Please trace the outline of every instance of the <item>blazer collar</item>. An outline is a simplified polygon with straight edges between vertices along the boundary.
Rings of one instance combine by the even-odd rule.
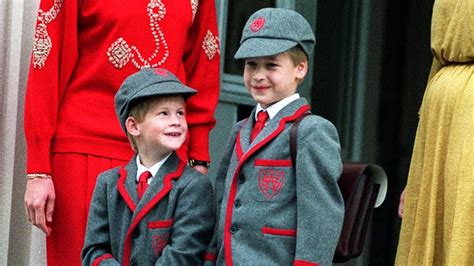
[[[136,177],[137,172],[136,155],[131,159],[125,167],[119,170],[119,180],[117,186],[120,193],[130,209],[134,212],[137,209],[141,209],[156,197],[155,196],[165,189],[165,182],[166,176],[172,175],[174,179],[179,178],[180,174],[175,178],[173,174],[178,171],[182,172],[181,161],[174,151],[162,166],[154,177],[142,198],[138,200]],[[171,180],[168,180],[168,186],[166,189],[171,189]]]
[[[280,122],[284,119],[295,115],[300,108],[308,104],[305,98],[300,98],[293,101],[280,110],[273,119],[268,120],[265,126],[260,133],[251,144],[250,141],[250,136],[253,126],[255,122],[255,116],[256,108],[254,108],[247,121],[242,128],[239,135],[239,140],[241,148],[244,153],[255,146],[270,135],[272,135],[279,127]]]
[[[156,174],[153,178],[148,188],[145,192],[142,198],[138,204],[138,209],[142,205],[150,201],[157,193],[163,189],[164,185],[164,179],[165,175],[176,171],[178,166],[179,161],[180,161],[176,153],[172,153],[169,157],[160,168]],[[137,194],[136,189],[135,190],[135,194]],[[136,181],[135,184],[136,187]],[[137,197],[138,200],[138,194]]]

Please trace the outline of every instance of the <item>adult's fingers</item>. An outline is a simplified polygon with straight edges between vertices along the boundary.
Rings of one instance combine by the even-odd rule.
[[[47,202],[46,205],[46,221],[50,223],[52,222],[53,213],[54,211],[55,201],[55,197],[53,196],[54,197],[49,197]]]
[[[35,209],[35,218],[36,218],[33,224],[34,225],[40,229],[47,235],[49,235],[49,231],[47,226],[46,224],[45,211],[44,207],[40,206],[37,206]]]
[[[27,181],[27,185],[25,193],[25,206],[28,219],[32,224],[42,230],[46,235],[50,235],[51,229],[46,223],[52,221],[52,215],[54,210],[54,206],[55,196],[54,187],[53,183],[51,179],[42,179],[39,178],[35,179],[31,179]]]
[[[35,213],[35,212],[34,208],[30,207],[25,201],[25,205],[26,215],[29,222],[32,223],[36,220]]]

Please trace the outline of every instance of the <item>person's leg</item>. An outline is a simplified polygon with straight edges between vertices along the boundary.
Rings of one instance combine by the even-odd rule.
[[[52,162],[53,168],[52,173],[55,189],[56,197],[51,236],[47,238],[47,257],[48,265],[81,265],[80,255],[84,240],[86,226],[88,213],[88,208],[95,184],[97,175],[104,170],[127,163],[123,161],[81,154],[64,153],[52,155]]]

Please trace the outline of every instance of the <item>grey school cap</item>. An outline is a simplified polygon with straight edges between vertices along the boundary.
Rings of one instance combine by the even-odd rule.
[[[234,56],[235,59],[240,59],[275,55],[284,52],[299,44],[308,57],[311,53],[315,44],[315,37],[310,25],[304,17],[295,11],[281,8],[265,8],[257,11],[249,18],[244,27],[239,48]]]
[[[161,96],[182,95],[185,99],[197,92],[193,89],[184,85],[178,80],[174,74],[163,68],[144,68],[126,78],[115,95],[115,108],[116,114],[120,122],[122,129],[126,132],[125,122],[129,115],[130,104],[138,99],[155,96]]]

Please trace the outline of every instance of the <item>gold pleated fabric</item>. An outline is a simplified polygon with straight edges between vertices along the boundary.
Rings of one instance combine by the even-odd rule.
[[[431,47],[435,57],[430,78],[419,114],[420,118],[416,136],[406,191],[404,211],[396,260],[396,265],[474,265],[474,55],[474,0],[436,0],[434,5],[431,30]]]

